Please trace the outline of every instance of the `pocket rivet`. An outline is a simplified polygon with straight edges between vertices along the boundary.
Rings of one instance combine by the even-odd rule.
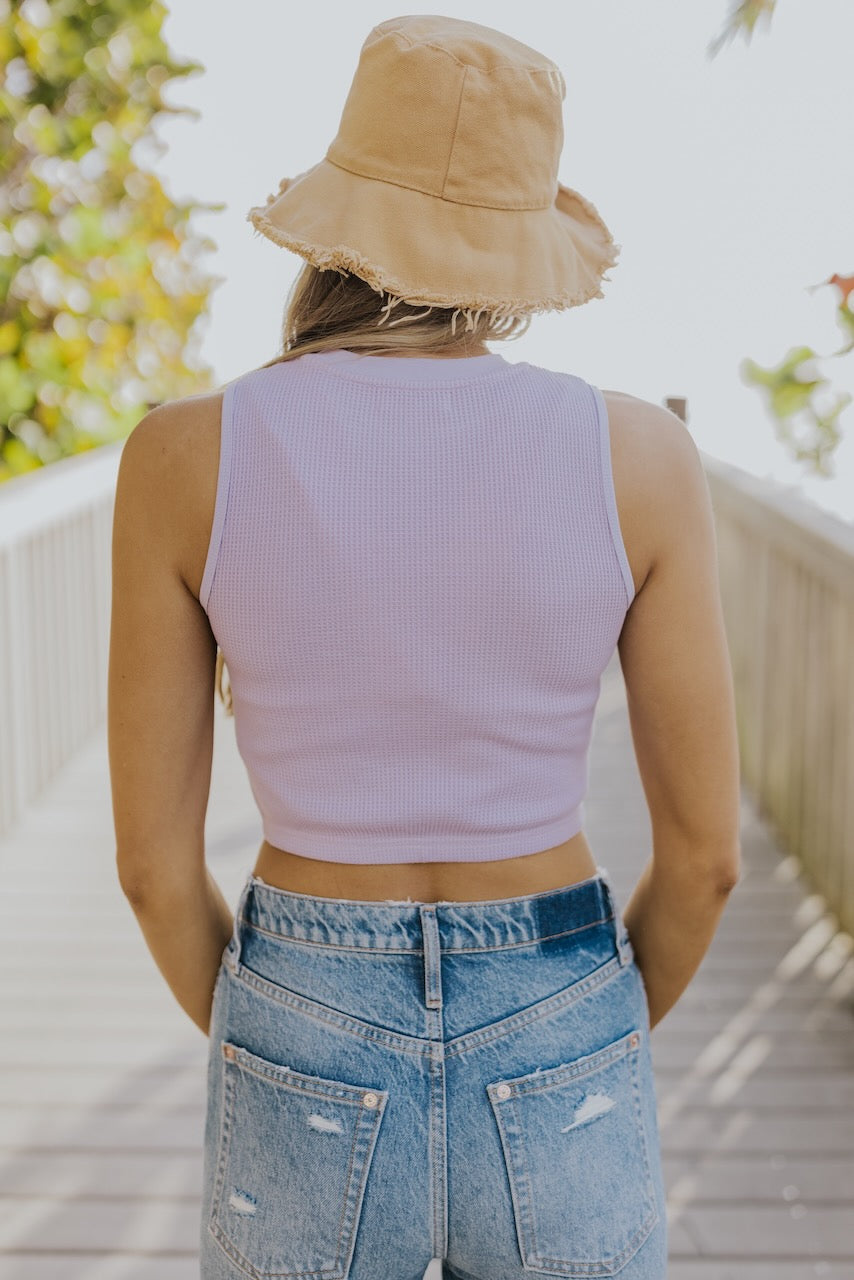
[[[496,1091],[496,1096],[500,1099],[505,1100],[511,1096],[512,1091],[509,1085],[502,1083],[497,1086]]]
[[[234,1061],[236,1058],[236,1052],[232,1045],[226,1044],[223,1048],[224,1056],[229,1060]]]
[[[638,1034],[633,1034],[630,1038],[630,1046],[634,1048],[638,1046],[640,1038]]]
[[[366,1092],[363,1096],[363,1104],[366,1108],[373,1109],[377,1107],[379,1103],[379,1098],[377,1094],[373,1092]]]

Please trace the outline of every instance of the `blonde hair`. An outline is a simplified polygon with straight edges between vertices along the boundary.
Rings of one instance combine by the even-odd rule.
[[[411,304],[394,295],[378,290],[355,275],[336,269],[319,269],[306,261],[296,278],[287,299],[282,332],[282,353],[259,367],[266,368],[311,353],[345,349],[374,355],[391,354],[406,350],[427,355],[466,355],[471,348],[493,340],[520,338],[530,325],[531,315],[515,315],[506,307],[493,310]],[[226,715],[233,715],[232,693],[222,650],[217,651],[215,685]]]
[[[408,350],[434,354],[465,354],[468,348],[490,341],[521,336],[530,325],[530,315],[513,316],[506,307],[492,310],[410,304],[401,298],[377,289],[358,277],[339,269],[318,269],[306,261],[296,278],[287,300],[282,335],[282,353],[260,367],[264,368],[309,353],[342,349],[377,354]]]

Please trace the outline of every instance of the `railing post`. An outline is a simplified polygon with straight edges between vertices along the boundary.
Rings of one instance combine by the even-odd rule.
[[[123,442],[115,442],[53,463],[0,485],[0,653],[8,659],[0,668],[0,758],[5,762],[0,781],[0,836],[5,835],[92,730],[102,724],[106,712],[111,582],[111,531],[116,479]]]
[[[687,424],[687,399],[683,397],[666,397],[664,401],[664,406]]]

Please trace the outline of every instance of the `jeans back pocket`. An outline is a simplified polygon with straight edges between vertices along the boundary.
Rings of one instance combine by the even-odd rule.
[[[388,1093],[306,1075],[267,1061],[225,1040],[221,1045],[224,1070],[222,1116],[209,1229],[228,1256],[251,1277],[323,1275],[324,1280],[345,1280],[349,1270],[371,1162]]]
[[[533,1271],[567,1277],[609,1276],[618,1272],[640,1247],[659,1220],[642,1111],[639,1071],[640,1032],[634,1031],[589,1055],[547,1070],[489,1084],[487,1090],[499,1130],[510,1183],[518,1241],[524,1265]]]

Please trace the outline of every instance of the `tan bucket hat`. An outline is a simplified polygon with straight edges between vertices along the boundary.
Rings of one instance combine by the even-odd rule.
[[[442,16],[403,16],[375,26],[364,43],[337,134],[322,162],[295,178],[285,178],[263,207],[253,207],[246,217],[260,233],[320,268],[351,272],[390,297],[384,311],[401,302],[493,313],[494,318],[570,308],[602,295],[601,280],[621,251],[594,206],[577,192],[557,182],[557,171],[563,140],[562,105],[566,90],[562,73],[552,61],[505,34],[477,24]]]

